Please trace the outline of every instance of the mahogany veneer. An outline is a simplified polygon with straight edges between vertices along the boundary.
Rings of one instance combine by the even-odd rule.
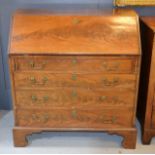
[[[139,75],[141,55],[140,47],[139,26],[139,21],[136,13],[130,10],[114,10],[113,13],[93,15],[60,15],[47,13],[17,12],[14,16],[11,29],[9,58],[11,79],[12,83],[12,92],[14,103],[15,126],[13,131],[15,146],[23,146],[27,145],[26,135],[46,131],[105,131],[111,134],[117,134],[124,137],[123,144],[124,148],[135,148],[137,132],[135,126],[135,115],[137,103],[137,99]]]

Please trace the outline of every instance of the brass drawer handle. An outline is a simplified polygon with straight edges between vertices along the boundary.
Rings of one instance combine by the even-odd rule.
[[[117,78],[115,78],[111,81],[109,81],[109,80],[105,78],[101,81],[103,81],[104,86],[114,86],[118,84],[119,84],[120,80]]]
[[[46,102],[50,99],[49,98],[48,96],[44,96],[43,99],[44,102]]]
[[[101,96],[100,99],[100,101],[105,101],[107,98],[107,96]]]
[[[43,77],[42,81],[40,83],[38,82],[37,81],[35,77],[30,77],[31,84],[34,85],[34,84],[37,85],[44,85],[48,82],[48,78],[47,77]]]
[[[107,124],[115,124],[117,120],[117,117],[116,116],[112,116],[108,117],[104,115],[103,116],[99,116],[101,117],[99,118],[102,123]]]
[[[49,120],[49,115],[47,114],[46,113],[43,117],[43,123],[47,123]]]
[[[30,68],[32,69],[41,70],[39,69],[44,69],[46,64],[45,62],[42,63],[38,66],[37,67],[34,61],[30,61],[29,64]]]
[[[32,120],[35,121],[41,122],[41,121],[40,117],[35,114],[32,114]]]
[[[31,98],[32,101],[35,102],[37,101],[37,103],[41,103],[46,102],[49,100],[49,96],[43,96],[42,100],[39,100],[37,96],[36,95],[32,95]]]
[[[108,63],[104,62],[103,65],[104,69],[107,71],[117,71],[119,68],[120,67],[120,63],[116,62],[118,63],[113,64],[113,66],[109,66]]]
[[[71,94],[72,98],[76,98],[77,97],[77,93],[74,89]]]
[[[31,98],[33,102],[36,102],[38,100],[36,96],[34,95],[32,95]]]
[[[36,114],[32,114],[32,120],[34,121],[46,123],[49,121],[49,116],[50,115],[46,114],[42,116],[37,116]]]
[[[38,117],[34,114],[32,116],[33,121],[34,119],[35,121]]]
[[[111,120],[113,124],[116,123],[117,119],[115,116],[112,116],[112,120]]]
[[[29,64],[31,68],[34,68],[35,66],[34,61],[30,61]]]
[[[120,100],[118,96],[113,96],[109,97],[105,96],[101,96],[100,98],[99,96],[99,100],[102,102],[106,102],[105,101],[109,104],[118,105],[124,105],[127,103],[125,101],[121,100]]]
[[[35,77],[30,77],[30,80],[33,85],[34,83],[35,85],[36,81]]]
[[[48,78],[46,77],[44,77],[42,81],[44,85],[46,82],[48,82]]]

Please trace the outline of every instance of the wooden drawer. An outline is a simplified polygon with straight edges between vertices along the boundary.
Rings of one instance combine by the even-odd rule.
[[[132,120],[133,122],[133,108],[124,109],[126,108],[118,109],[105,109],[104,107],[100,109],[91,108],[93,109],[55,109],[48,111],[50,110],[23,110],[16,110],[15,115],[16,113],[16,124],[17,126],[36,127],[42,127],[61,128],[65,128],[72,129],[70,128],[85,129],[93,129],[98,128],[100,129],[108,127],[133,127]]]
[[[72,88],[68,89],[66,88],[62,89],[59,88],[48,91],[26,90],[21,90],[16,92],[16,106],[19,108],[41,108],[48,109],[58,107],[74,107],[72,106],[87,108],[97,107],[101,107],[106,106],[104,107],[112,106],[116,106],[114,107],[121,106],[125,107],[128,106],[134,106],[134,102],[135,96],[134,92],[128,91],[118,91],[99,89],[76,89]]]
[[[14,74],[16,75],[14,76],[15,80],[15,87],[19,89],[26,88],[48,88],[63,87],[67,87],[92,88],[96,87],[103,88],[111,88],[124,89],[135,90],[136,79],[136,75],[126,74],[127,75],[121,74],[123,75],[115,74],[104,74],[100,73],[96,74],[78,74],[72,73],[74,74],[69,73],[67,74],[63,73],[61,74],[57,74],[41,72],[33,72],[25,73],[19,72]]]
[[[30,56],[26,57],[15,57],[14,61],[15,65],[15,69],[19,71],[34,71],[38,70],[54,72],[80,72],[104,72],[109,73],[107,72],[114,73],[133,73],[136,71],[137,65],[137,58],[135,57],[122,57],[103,56],[97,57],[99,56],[43,56],[45,57],[37,56]]]

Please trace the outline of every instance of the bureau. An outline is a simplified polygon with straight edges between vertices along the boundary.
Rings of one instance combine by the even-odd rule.
[[[142,46],[143,55],[142,60],[142,67],[140,84],[139,99],[138,106],[138,110],[137,114],[141,124],[142,130],[142,140],[144,144],[148,144],[150,143],[153,136],[155,136],[155,99],[154,101],[155,93],[155,54],[155,17],[142,17],[141,20],[141,26]]]
[[[79,14],[65,14],[45,13],[22,11],[15,13],[11,28],[9,51],[9,55],[10,71],[12,87],[12,93],[14,104],[15,127],[13,128],[14,142],[15,146],[23,146],[27,145],[27,141],[26,136],[44,131],[93,131],[106,132],[110,134],[117,134],[124,137],[122,145],[126,148],[135,148],[137,132],[135,126],[135,115],[137,103],[137,95],[141,55],[140,47],[139,28],[139,22],[136,13],[130,10],[116,10],[105,14],[99,13],[94,15],[90,14],[81,15]]]

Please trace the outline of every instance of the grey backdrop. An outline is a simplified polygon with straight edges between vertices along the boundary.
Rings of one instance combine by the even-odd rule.
[[[11,109],[12,107],[10,88],[9,73],[8,68],[7,53],[8,53],[7,49],[9,34],[9,27],[12,13],[17,9],[37,9],[37,8],[53,10],[58,11],[64,10],[69,11],[81,9],[82,9],[84,12],[86,8],[90,10],[100,10],[108,8],[113,8],[112,0],[0,0],[0,109]],[[155,15],[155,7],[147,8],[148,7],[144,7],[142,8],[133,8],[141,15]]]

